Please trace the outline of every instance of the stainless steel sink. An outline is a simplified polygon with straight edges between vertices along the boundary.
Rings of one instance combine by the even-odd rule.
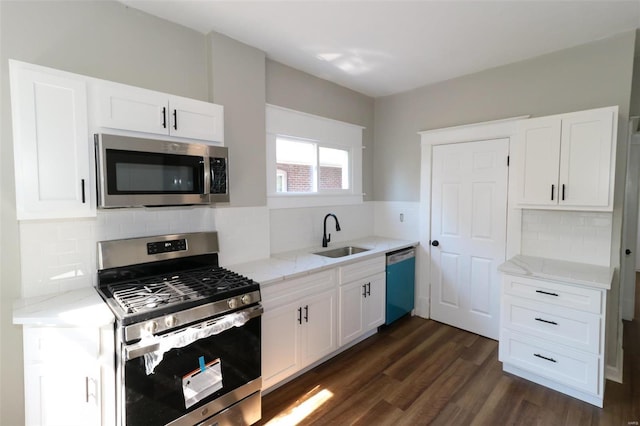
[[[318,255],[332,258],[336,258],[348,256],[364,252],[371,250],[363,248],[351,246],[344,246],[346,247],[341,247],[324,251],[312,253]]]

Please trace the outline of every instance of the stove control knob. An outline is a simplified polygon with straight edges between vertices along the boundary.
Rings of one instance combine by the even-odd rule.
[[[229,299],[228,300],[228,304],[229,308],[234,309],[238,306],[238,302],[237,299],[233,298]]]
[[[171,315],[165,318],[165,325],[170,328],[175,327],[177,324],[177,319],[175,316]]]
[[[242,296],[241,299],[242,304],[244,304],[245,305],[250,303],[251,301],[251,296],[247,294],[246,294]]]
[[[147,323],[146,323],[144,327],[147,332],[151,334],[154,334],[158,329],[158,323],[155,321],[151,321]]]

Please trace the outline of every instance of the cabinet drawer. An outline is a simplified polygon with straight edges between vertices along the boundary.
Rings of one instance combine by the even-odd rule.
[[[554,282],[509,275],[505,275],[503,281],[503,290],[505,294],[522,297],[550,304],[562,306],[598,314],[602,313],[603,293],[599,290],[593,289]]]
[[[311,293],[320,292],[327,289],[336,287],[336,278],[335,269],[330,269],[291,279],[285,279],[284,281],[264,286],[260,289],[264,307],[273,306],[273,302],[278,305],[299,298],[301,294],[307,295]]]
[[[385,271],[385,257],[384,255],[374,258],[343,266],[339,268],[339,281],[340,285],[350,282],[373,275],[377,273]]]
[[[594,394],[599,394],[600,361],[597,355],[566,349],[561,346],[522,334],[516,333],[502,328],[499,349],[500,361],[511,364],[515,366],[558,383],[586,392]]]
[[[99,357],[100,347],[100,337],[98,328],[90,328],[24,327],[23,340],[25,362],[29,363],[52,362],[65,364],[83,362],[94,362]]]
[[[505,296],[503,300],[501,326],[549,340],[581,350],[588,351],[595,354],[600,353],[600,331],[601,319],[599,315],[534,301],[527,299]]]

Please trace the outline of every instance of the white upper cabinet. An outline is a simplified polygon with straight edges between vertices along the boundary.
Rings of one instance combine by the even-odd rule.
[[[10,60],[11,97],[13,125],[17,215],[18,220],[96,216],[95,202],[92,198],[90,169],[91,157],[87,119],[87,93],[85,80],[69,73]]]
[[[101,127],[201,140],[222,144],[224,140],[224,130],[223,107],[215,104],[110,82],[101,81],[97,84],[98,110],[97,124]]]
[[[520,123],[518,134],[513,150],[515,173],[517,177],[517,195],[516,202],[519,207],[530,208],[587,210],[611,211],[613,205],[613,193],[618,106],[525,120]]]

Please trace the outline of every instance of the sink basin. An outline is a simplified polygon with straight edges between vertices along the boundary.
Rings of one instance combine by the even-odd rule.
[[[327,257],[334,258],[338,258],[347,256],[368,251],[369,249],[351,246],[344,246],[346,247],[341,247],[324,251],[312,253],[314,254]]]

